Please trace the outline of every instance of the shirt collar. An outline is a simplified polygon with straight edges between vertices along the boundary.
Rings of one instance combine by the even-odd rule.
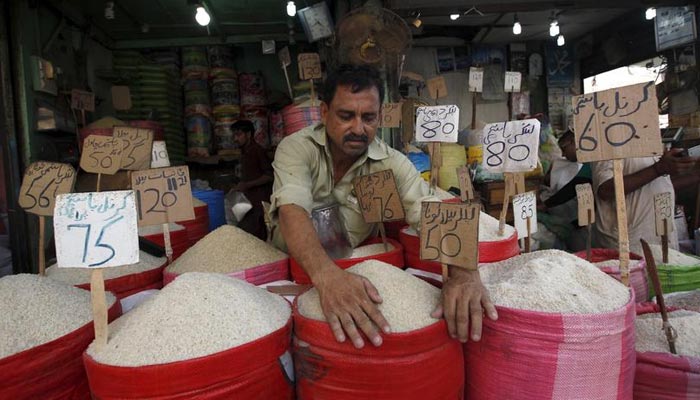
[[[385,159],[389,157],[388,145],[376,136],[375,138],[369,146],[366,156],[371,159],[377,161]],[[311,136],[314,141],[321,146],[326,147],[327,143],[327,135],[325,127],[322,123],[318,123],[312,130]]]

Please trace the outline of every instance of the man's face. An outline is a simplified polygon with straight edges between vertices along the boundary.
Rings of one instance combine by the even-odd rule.
[[[380,105],[379,92],[375,86],[352,94],[350,86],[338,86],[334,96],[330,104],[322,103],[321,108],[321,116],[329,138],[332,154],[338,156],[356,159],[366,151],[369,145],[374,140],[379,121]]]
[[[562,155],[568,160],[572,162],[577,162],[576,150],[574,140],[573,138],[565,138],[559,142],[559,146],[562,152]]]
[[[248,134],[245,132],[241,130],[235,130],[233,133],[233,138],[235,142],[239,147],[243,147],[247,145],[248,141]]]

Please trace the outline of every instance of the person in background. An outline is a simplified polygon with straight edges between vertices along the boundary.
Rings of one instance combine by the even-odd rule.
[[[273,243],[296,259],[319,292],[322,309],[337,341],[344,342],[348,336],[355,347],[360,348],[365,344],[360,332],[375,346],[383,344],[380,332],[389,333],[391,328],[377,307],[382,300],[376,289],[367,279],[343,270],[336,265],[323,248],[310,217],[313,209],[327,204],[329,200],[339,204],[340,212],[352,246],[356,246],[370,236],[375,227],[364,222],[357,200],[352,191],[352,180],[357,176],[389,169],[393,170],[400,196],[406,212],[406,220],[415,227],[420,221],[420,207],[423,200],[438,200],[428,195],[428,187],[408,158],[376,137],[385,85],[377,70],[369,66],[343,65],[329,75],[323,87],[321,108],[322,124],[307,128],[283,139],[277,149],[274,162],[275,179],[270,212],[272,227]],[[449,266],[450,277],[442,288],[442,302],[432,314],[435,319],[444,315],[450,335],[463,341],[480,339],[483,310],[494,321],[497,315],[477,272]]]
[[[648,243],[661,244],[661,238],[656,235],[655,224],[654,196],[659,193],[670,192],[673,205],[675,202],[674,186],[672,180],[686,180],[693,172],[697,177],[696,164],[699,158],[682,155],[684,149],[672,148],[659,157],[628,158],[624,160],[623,168],[625,199],[627,208],[629,245],[631,252],[642,254],[640,239],[645,239]],[[617,217],[613,176],[613,161],[592,162],[593,190],[596,200],[596,220],[594,242],[598,247],[618,249]],[[669,248],[678,249],[677,231],[673,230],[669,235]]]
[[[264,149],[257,144],[254,139],[255,126],[250,120],[240,120],[231,125],[234,140],[241,150],[241,180],[233,190],[242,191],[252,204],[252,208],[239,223],[238,227],[262,240],[267,240],[267,230],[264,219],[263,201],[268,202],[272,191],[273,173],[271,163]]]

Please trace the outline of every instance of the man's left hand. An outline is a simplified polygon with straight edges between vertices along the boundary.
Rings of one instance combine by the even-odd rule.
[[[454,267],[450,267],[450,278],[443,284],[442,293],[442,301],[431,315],[435,318],[439,318],[444,315],[448,328],[449,333],[452,338],[457,338],[464,343],[469,339],[469,330],[471,327],[471,339],[478,342],[481,337],[483,315],[484,311],[491,320],[497,320],[498,316],[495,307],[489,298],[488,293],[480,279],[479,272]]]
[[[250,189],[250,186],[248,182],[239,182],[234,188],[235,191],[244,192],[249,189]]]

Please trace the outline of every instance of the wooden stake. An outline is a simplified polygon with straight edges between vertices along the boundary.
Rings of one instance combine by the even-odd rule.
[[[664,264],[668,264],[669,260],[668,259],[668,249],[669,245],[668,234],[668,228],[667,224],[668,220],[664,217],[663,224],[662,246],[662,260]]]
[[[441,269],[442,281],[444,285],[447,282],[449,273],[448,266],[447,264],[441,263]]]
[[[587,229],[587,235],[588,233],[587,240],[586,257],[587,261],[591,262],[591,258],[592,236],[592,210],[588,208],[587,213],[588,222]]]
[[[384,248],[385,252],[388,252],[389,250],[387,241],[386,236],[385,227],[383,222],[380,222],[379,225],[379,229],[380,235],[382,239],[383,245],[384,243]]]
[[[623,164],[624,160],[620,159],[615,159],[613,163],[614,182],[618,229],[618,235],[621,281],[624,285],[629,287],[629,242],[626,205],[625,198],[624,187]]]
[[[504,193],[503,204],[499,220],[499,236],[503,236],[505,227],[505,222],[509,205],[509,197],[515,193],[511,193],[511,190],[514,186],[512,173],[504,173]]]
[[[526,224],[527,236],[525,239],[525,252],[528,253],[531,251],[531,242],[530,238],[531,234],[531,218],[527,216],[526,220]]]
[[[105,293],[103,275],[101,268],[92,269],[91,278],[91,296],[93,316],[95,336],[96,349],[98,352],[102,350],[107,343],[108,333],[108,319]]]
[[[163,223],[163,231],[165,250],[166,256],[169,264],[172,263],[173,259],[173,250],[171,244],[171,240],[169,228],[169,224],[165,223],[164,225]]]
[[[81,109],[81,117],[82,127],[85,128],[86,126],[86,121],[85,110],[83,109]]]
[[[312,79],[310,79],[311,91],[311,101],[312,107],[316,107],[316,98],[314,84],[314,80]]]
[[[101,178],[102,174],[98,172],[97,177],[96,192],[100,192],[101,184]]]
[[[477,97],[476,92],[473,92],[472,99],[472,111],[471,128],[472,130],[476,129],[476,105]]]
[[[663,294],[662,286],[659,279],[655,260],[647,242],[643,239],[640,239],[645,259],[647,260],[647,267],[650,279],[655,292],[656,300],[661,312],[662,318],[662,328],[665,332],[671,354],[676,354],[675,342],[677,338],[677,332],[671,325],[668,319],[668,316]]]
[[[45,251],[44,247],[45,237],[45,216],[39,214],[39,234],[38,253],[39,273],[41,276],[45,276]]]
[[[291,87],[290,80],[288,74],[287,68],[283,63],[282,67],[283,67],[284,74],[288,89],[291,101],[292,100],[294,99],[293,92]]]
[[[441,144],[438,142],[430,142],[428,146],[431,165],[430,178],[430,187],[433,195],[438,184],[439,176],[439,172],[441,165],[442,161],[441,152]]]

